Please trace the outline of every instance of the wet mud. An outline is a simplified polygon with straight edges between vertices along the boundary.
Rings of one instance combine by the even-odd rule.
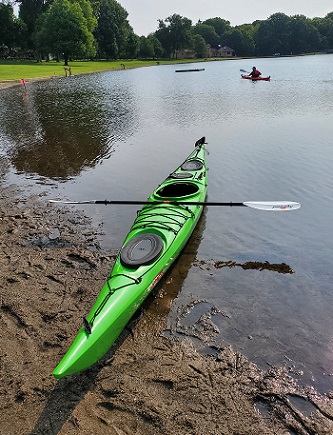
[[[114,261],[116,252],[101,249],[98,242],[99,230],[92,227],[89,219],[80,212],[47,204],[42,195],[25,197],[14,187],[0,187],[1,194],[0,217],[0,259],[1,269],[0,292],[0,334],[1,338],[0,361],[0,433],[4,435],[47,434],[100,434],[177,435],[199,434],[333,434],[333,393],[321,395],[311,388],[298,385],[289,368],[270,367],[264,372],[229,346],[217,347],[210,345],[210,339],[215,333],[212,320],[213,312],[200,318],[196,324],[175,334],[166,330],[169,284],[177,267],[163,280],[154,294],[132,320],[109,352],[96,364],[85,372],[58,380],[53,378],[52,371],[68,348],[81,325],[83,316],[90,310]],[[210,267],[277,267],[264,264],[227,265],[213,260]],[[210,350],[203,355],[198,349],[198,342]],[[195,308],[196,300],[183,309],[188,312]],[[283,273],[292,273],[286,265],[282,265]]]

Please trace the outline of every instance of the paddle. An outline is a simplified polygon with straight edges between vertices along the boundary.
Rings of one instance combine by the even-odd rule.
[[[301,206],[301,204],[296,202],[282,201],[260,202],[213,202],[197,202],[185,201],[187,202],[177,201],[164,200],[158,201],[128,201],[116,200],[112,201],[106,200],[74,201],[52,200],[53,199],[49,200],[50,203],[67,204],[82,204],[125,205],[156,205],[161,204],[182,205],[217,206],[243,207],[247,207],[259,210],[270,211],[290,211],[299,209]]]

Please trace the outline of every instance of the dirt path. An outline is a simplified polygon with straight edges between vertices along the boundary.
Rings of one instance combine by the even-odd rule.
[[[114,260],[115,253],[99,249],[96,232],[86,217],[79,213],[44,204],[38,196],[25,198],[14,188],[1,188],[0,219],[0,262],[1,266],[0,299],[1,348],[0,353],[0,433],[4,435],[43,434],[79,435],[104,434],[170,435],[243,434],[333,434],[333,395],[320,396],[313,390],[300,388],[286,370],[272,368],[265,373],[229,347],[214,349],[213,356],[201,356],[188,337],[181,339],[163,334],[166,323],[167,310],[154,310],[154,305],[165,303],[163,297],[167,292],[167,279],[163,282],[156,297],[149,300],[142,315],[133,320],[112,349],[101,361],[86,372],[57,381],[52,376],[52,370],[67,349],[81,324],[82,317],[89,311]],[[304,409],[313,411],[311,417]]]

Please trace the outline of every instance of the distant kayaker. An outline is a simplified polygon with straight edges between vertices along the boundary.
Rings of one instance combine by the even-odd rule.
[[[258,70],[257,70],[255,66],[253,66],[252,71],[249,75],[253,77],[251,78],[256,78],[260,76],[261,74],[262,73]]]

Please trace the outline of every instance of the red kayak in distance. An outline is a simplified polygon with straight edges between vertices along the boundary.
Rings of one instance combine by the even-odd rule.
[[[240,76],[244,79],[248,79],[254,81],[259,81],[261,80],[266,81],[270,81],[270,76],[266,77],[253,77],[249,75],[245,75],[243,74]]]

